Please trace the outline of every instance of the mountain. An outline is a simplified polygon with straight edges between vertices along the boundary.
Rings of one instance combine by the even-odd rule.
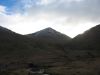
[[[27,63],[32,62],[39,64],[37,63],[43,63],[47,64],[56,63],[57,61],[59,62],[63,60],[64,59],[65,59],[66,54],[62,48],[62,44],[61,44],[60,43],[62,39],[60,38],[64,38],[64,40],[66,40],[66,36],[54,30],[49,28],[48,30],[48,28],[46,29],[33,34],[32,35],[32,37],[30,37],[31,35],[21,35],[14,32],[10,30],[3,27],[0,27],[0,64],[6,64],[4,63],[9,64],[13,62],[23,63]],[[50,36],[47,38],[47,37],[43,39],[43,37],[46,35]],[[59,44],[57,43],[59,39],[59,42],[60,40]],[[48,40],[51,38],[52,38],[52,40]],[[68,39],[70,39],[69,36]],[[46,38],[47,40],[45,41]],[[61,46],[60,48],[60,44]],[[49,33],[51,34],[48,34]],[[47,41],[49,42],[46,42]],[[51,43],[52,42],[54,43]]]
[[[72,38],[72,43],[74,46],[75,47],[80,49],[84,49],[95,50],[97,49],[98,51],[100,48],[100,25],[98,25],[86,31],[82,34],[78,35],[73,39]]]
[[[28,35],[37,37],[48,38],[59,38],[59,35],[61,38],[61,36],[66,38],[66,36],[69,40],[71,38],[69,37],[68,36],[57,31],[49,27],[47,28],[46,28],[35,33],[31,34]]]
[[[12,61],[16,61],[21,59],[19,58],[24,56],[23,53],[27,54],[26,53],[28,49],[30,52],[30,42],[26,37],[16,33],[10,30],[0,26],[0,63],[8,63]]]
[[[49,27],[49,28],[44,29],[32,34],[28,34],[27,36],[35,38],[36,41],[36,39],[40,42],[41,41],[42,42],[56,44],[66,44],[72,39],[70,37],[55,30]]]
[[[95,27],[94,27],[87,31],[83,34],[77,36],[73,39],[51,28],[47,28],[39,31],[35,33],[27,35],[21,35],[14,32],[10,30],[3,27],[0,27],[0,75],[28,75],[31,73],[29,72],[34,73],[34,68],[36,71],[37,67],[41,70],[36,72],[44,71],[45,74],[53,75],[67,75],[65,74],[72,75],[99,75],[100,73],[100,51],[99,52],[100,46],[99,48],[100,43],[98,42],[100,42],[99,37],[100,39],[99,31],[100,33],[100,25],[99,25]],[[36,75],[45,75],[43,74],[39,74],[37,72]],[[36,74],[31,74],[31,75],[35,75]],[[91,50],[94,49],[96,50]]]
[[[62,39],[63,40],[65,39],[68,40],[72,39],[70,37],[55,30],[49,27],[45,29],[44,29],[32,34],[28,34],[28,36],[32,36],[38,38],[47,39],[51,40],[49,39],[54,39],[57,40],[55,39],[60,40]],[[61,38],[65,38],[63,39]]]

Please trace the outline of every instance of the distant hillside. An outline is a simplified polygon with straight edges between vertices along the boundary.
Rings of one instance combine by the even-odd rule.
[[[68,39],[67,40],[71,38],[68,37],[67,39],[66,36],[62,34],[57,32],[58,31],[52,30],[54,32],[49,32],[50,33],[49,36],[50,35],[47,39],[47,37],[43,39],[44,38],[40,37],[37,37],[41,35],[42,36],[42,34],[40,33],[44,33],[41,31],[39,33],[36,37],[34,36],[30,37],[25,35],[21,35],[11,31],[11,30],[1,27],[0,28],[0,36],[1,34],[0,39],[0,63],[4,63],[17,62],[23,62],[23,60],[27,62],[26,63],[30,62],[41,63],[39,62],[43,63],[52,62],[59,61],[63,60],[61,58],[65,56],[66,56],[66,54],[63,49],[62,46],[62,44],[58,44],[57,42],[58,42],[59,39],[60,42],[59,43],[63,41],[60,40],[63,40],[60,38],[64,38],[64,40]],[[47,31],[46,33],[48,33],[48,30],[49,29],[46,29]],[[43,34],[43,36],[46,35],[48,35],[48,34]],[[37,34],[39,32],[35,33],[33,34]],[[49,40],[51,38],[52,36],[52,40]],[[53,43],[49,43],[49,41],[51,42]],[[45,30],[42,31],[46,32],[45,31]],[[48,42],[45,41],[47,41],[48,39]],[[47,40],[45,40],[46,38]],[[57,41],[56,39],[57,39],[58,39]],[[65,42],[66,44],[66,41]]]
[[[14,32],[10,30],[3,27],[0,27],[0,57],[1,61],[0,62],[17,61],[24,60],[29,62],[29,60],[31,61],[40,62],[44,62],[55,61],[54,58],[56,58],[58,62],[59,57],[60,58],[65,58],[67,56],[71,57],[69,56],[71,55],[67,55],[71,50],[69,49],[72,49],[77,50],[75,49],[82,50],[80,49],[85,50],[83,49],[88,50],[92,50],[94,49],[99,50],[100,48],[100,34],[99,36],[100,32],[100,25],[96,25],[98,26],[94,27],[87,31],[83,34],[77,36],[73,39],[72,39],[69,37],[51,28],[47,28],[39,31],[35,33],[27,35],[21,35]],[[73,53],[74,52],[70,53],[73,54]]]
[[[98,25],[86,31],[82,34],[78,35],[73,39],[72,40],[72,44],[73,44],[75,48],[82,49],[96,50],[99,50],[100,48],[100,25]]]
[[[73,39],[51,28],[47,28],[39,31],[35,33],[27,35],[21,35],[14,32],[10,30],[3,27],[0,27],[0,75],[29,75],[31,71],[32,75],[33,75],[34,71],[32,70],[37,70],[34,68],[38,67],[41,71],[44,70],[44,73],[42,74],[38,74],[38,75],[42,75],[46,74],[51,75],[67,75],[65,74],[72,75],[99,75],[100,73],[100,49],[100,34],[100,25],[96,25],[98,26],[94,27],[87,31],[83,34],[77,36]],[[30,64],[30,68],[29,66]],[[37,72],[36,74],[37,75]]]
[[[58,44],[56,43],[65,43],[69,41],[70,40],[72,39],[68,36],[57,31],[49,27],[49,28],[44,29],[32,34],[30,34],[26,35],[34,38],[40,41],[41,40],[44,42],[54,43]]]
[[[28,51],[26,50],[32,50],[30,48],[31,44],[30,46],[31,43],[26,37],[16,33],[10,30],[3,27],[0,27],[0,63],[4,62],[9,63],[7,62],[15,61],[19,60],[25,56],[24,53],[25,55]]]

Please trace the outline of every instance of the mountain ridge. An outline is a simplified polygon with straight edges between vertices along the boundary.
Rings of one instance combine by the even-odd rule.
[[[76,45],[81,47],[82,50],[82,48],[85,49],[89,49],[90,47],[91,51],[93,49],[100,49],[99,44],[100,44],[99,41],[100,43],[99,37],[100,39],[100,25],[97,25],[93,27],[86,31],[82,34],[78,35],[74,38],[72,40],[75,46],[76,43]]]
[[[58,44],[56,43],[61,44],[65,44],[66,42],[66,45],[69,41],[70,40],[72,39],[70,37],[55,30],[49,27],[50,28],[46,28],[42,30],[35,32],[36,33],[25,35],[31,38],[35,39],[39,41],[51,43],[55,43]]]
[[[66,39],[66,36],[52,29],[48,28],[39,32],[34,33],[30,36],[31,35],[20,35],[9,30],[5,28],[3,30],[1,26],[0,35],[1,35],[0,38],[0,75],[26,75],[30,74],[30,72],[29,70],[33,68],[34,70],[34,67],[28,68],[30,67],[26,67],[31,64],[32,65],[39,66],[40,69],[44,69],[44,72],[51,75],[67,75],[65,74],[72,75],[98,75],[100,71],[99,72],[100,64],[100,41],[99,39],[100,27],[96,26],[97,27],[94,27],[84,33],[73,39],[72,39],[68,37]],[[33,69],[31,72],[33,71],[34,73]],[[43,75],[45,74],[40,74]],[[35,34],[35,38],[34,36]]]
[[[49,43],[49,41],[45,41],[40,39],[41,40],[35,39],[37,38],[32,38],[25,35],[20,35],[16,33],[12,34],[13,32],[8,29],[6,31],[6,27],[3,31],[5,32],[4,34],[1,30],[0,33],[0,35],[3,35],[1,36],[0,37],[0,61],[1,59],[0,63],[8,63],[17,61],[19,62],[21,61],[22,63],[22,60],[25,60],[27,64],[27,62],[31,62],[33,61],[37,63],[44,62],[54,62],[54,59],[52,59],[57,57],[57,60],[60,56],[62,57],[65,53],[61,50],[58,48],[57,49],[58,45],[57,43],[53,43],[56,41],[54,39],[53,41]],[[9,34],[8,32],[9,30]],[[61,58],[60,60],[62,60]],[[2,27],[1,28],[2,30]]]
[[[51,34],[54,35],[55,33],[58,34],[60,33],[61,34],[65,35],[65,36],[70,38],[70,37],[60,32],[57,31],[50,27],[43,29],[34,33],[30,34],[26,34],[29,35],[33,36],[31,35],[36,36],[40,35],[41,37],[41,35],[44,36]]]

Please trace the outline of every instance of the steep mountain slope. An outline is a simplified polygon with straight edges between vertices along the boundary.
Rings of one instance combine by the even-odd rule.
[[[86,49],[93,50],[100,49],[100,25],[98,25],[88,30],[84,33],[77,36],[72,40],[72,44],[74,44],[74,48],[75,47],[79,49]]]
[[[68,36],[57,31],[49,27],[49,28],[44,29],[32,34],[27,35],[29,36],[36,37],[36,38],[40,38],[48,40],[69,40],[72,39]],[[62,39],[62,38],[63,38],[64,39]]]
[[[30,43],[25,36],[23,36],[14,32],[3,27],[0,27],[0,63],[4,62],[2,63],[6,62],[7,63],[11,61],[20,60],[20,57],[23,57],[25,53],[26,54],[28,51],[27,50],[31,51],[29,50],[31,50],[30,47]]]
[[[58,31],[56,35],[58,36],[55,36],[56,38],[53,38],[52,38],[52,42],[55,42],[56,42],[55,44],[51,43],[49,43],[49,41],[51,42],[51,40],[47,40],[48,42],[45,42],[45,40],[41,39],[43,37],[39,37],[40,39],[39,41],[37,35],[34,39],[34,36],[30,37],[25,35],[25,36],[15,33],[5,28],[1,27],[0,28],[0,36],[1,34],[0,39],[0,63],[7,63],[16,62],[25,63],[23,62],[28,63],[28,62],[41,63],[45,63],[49,64],[50,61],[51,63],[54,62],[54,63],[58,61],[61,62],[59,61],[64,61],[62,60],[66,58],[63,56],[67,56],[64,54],[66,54],[63,50],[63,49],[58,46],[58,43],[55,41],[56,39],[57,38],[59,38],[60,35],[60,39],[62,34],[58,34]],[[50,34],[51,38],[52,36],[54,37],[55,33],[54,32],[51,36]],[[39,32],[39,34],[38,36],[43,35],[40,34],[44,32]],[[45,35],[48,35],[44,33],[43,36]],[[66,39],[65,37],[67,36],[65,36],[64,39]],[[61,39],[60,40],[62,43]],[[44,29],[43,31],[45,31]],[[37,34],[36,32],[35,34]],[[50,37],[48,38],[50,39]]]
[[[67,75],[65,74],[72,75],[99,75],[100,73],[100,51],[91,50],[92,48],[99,49],[100,41],[99,38],[100,27],[99,25],[87,31],[83,34],[78,36],[71,40],[68,36],[62,34],[50,28],[45,29],[35,33],[28,35],[24,35],[24,36],[13,32],[5,28],[1,27],[0,28],[0,75],[29,75],[30,73],[30,72],[34,73],[34,71],[29,70],[35,67],[32,67],[32,64],[39,67],[41,70],[41,67],[44,71],[44,73],[51,75]],[[29,65],[31,64],[31,68],[26,66]],[[40,74],[43,75],[45,74]],[[95,42],[95,46],[94,44]],[[40,75],[39,73],[38,75]]]
[[[51,44],[54,45],[54,44],[57,45],[63,45],[68,43],[71,39],[70,37],[59,32],[49,27],[49,28],[44,29],[32,34],[28,34],[27,36],[31,37],[40,42],[45,43]]]

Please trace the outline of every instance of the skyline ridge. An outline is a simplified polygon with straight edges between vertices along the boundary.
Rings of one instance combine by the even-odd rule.
[[[27,34],[22,34],[12,30],[9,28],[2,26],[0,26],[0,28],[6,29],[5,28],[18,34],[23,35],[33,34],[40,31],[45,30],[50,30],[57,31],[61,33],[66,35],[67,37],[68,35],[57,30],[51,27],[47,27],[34,32],[26,33]],[[76,36],[72,37],[70,36],[68,37],[73,38],[77,36],[83,34],[88,30],[94,27],[99,26],[100,26],[100,24],[99,24],[97,25],[96,25],[88,29],[81,33],[76,35]]]

